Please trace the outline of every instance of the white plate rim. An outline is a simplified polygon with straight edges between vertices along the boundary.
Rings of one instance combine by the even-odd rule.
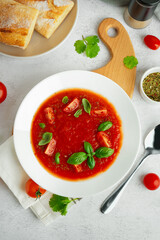
[[[77,70],[69,70],[71,71],[67,71],[55,74],[43,80],[34,87],[31,90],[26,96],[22,102],[17,112],[14,125],[14,135],[13,135],[15,150],[19,160],[22,166],[29,176],[39,184],[43,187],[47,189],[48,191],[53,192],[57,194],[66,196],[71,197],[69,196],[76,197],[82,197],[95,194],[99,192],[101,192],[113,186],[122,180],[123,178],[129,171],[133,165],[138,153],[140,142],[141,131],[140,130],[140,123],[138,115],[134,106],[132,102],[128,96],[121,87],[119,87],[116,83],[109,79],[99,74],[87,71]],[[125,172],[119,177],[114,180],[112,180],[110,186],[107,186],[104,188],[99,191],[92,189],[88,192],[81,190],[80,193],[70,190],[63,191],[63,192],[56,189],[54,192],[50,187],[46,186],[46,182],[45,185],[41,179],[41,181],[36,177],[31,174],[30,173],[26,167],[26,165],[24,168],[24,163],[20,156],[20,154],[17,143],[16,134],[15,134],[17,126],[17,119],[23,105],[29,95],[37,88],[46,82],[53,78],[54,79],[58,77],[69,75],[70,74],[77,74],[95,76],[98,78],[104,78],[108,81],[122,93],[129,102],[133,108],[137,123],[136,122],[138,129],[138,136],[137,141],[136,152],[134,156],[134,159],[132,159],[132,162]],[[99,175],[94,178],[91,178],[85,181],[71,182],[75,185],[80,182],[83,184],[85,182],[92,182],[93,179],[97,179],[101,177],[104,173]],[[62,184],[67,181],[59,179],[58,180],[59,182],[60,180]],[[110,170],[116,162],[117,161],[117,159],[113,165],[107,170],[109,172]]]

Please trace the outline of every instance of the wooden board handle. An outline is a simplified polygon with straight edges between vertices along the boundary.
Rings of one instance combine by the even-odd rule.
[[[136,74],[136,68],[130,69],[126,68],[123,63],[123,61],[124,57],[129,56],[135,56],[134,50],[129,36],[126,30],[120,22],[115,19],[111,18],[107,18],[102,21],[99,26],[98,31],[99,36],[101,39],[109,49],[112,57],[109,63],[103,67],[93,71],[103,75],[113,80],[114,81],[123,88],[130,97],[132,97],[135,82]],[[110,28],[114,28],[117,34],[116,36],[112,37],[108,35],[108,31]]]

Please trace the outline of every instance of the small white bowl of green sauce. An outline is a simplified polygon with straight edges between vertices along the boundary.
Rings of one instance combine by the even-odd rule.
[[[158,105],[160,106],[160,67],[155,67],[146,71],[143,75],[140,82],[140,92],[142,96],[145,101],[151,104]]]

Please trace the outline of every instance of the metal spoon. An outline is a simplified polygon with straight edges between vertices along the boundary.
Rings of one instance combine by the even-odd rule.
[[[160,154],[160,124],[150,131],[145,140],[145,150],[144,155],[140,162],[139,163],[126,179],[108,196],[102,204],[101,208],[100,209],[102,213],[106,214],[112,210],[119,198],[125,187],[136,171],[140,166],[146,157],[147,157],[152,154]]]

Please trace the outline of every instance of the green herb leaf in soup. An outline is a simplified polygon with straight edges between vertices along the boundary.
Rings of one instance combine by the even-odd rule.
[[[39,123],[39,126],[43,129],[47,126],[43,123]]]
[[[91,105],[87,99],[85,98],[83,98],[82,101],[83,106],[85,111],[86,112],[90,114],[91,110]]]
[[[98,128],[98,131],[105,131],[112,127],[113,123],[112,125],[112,122],[108,121],[101,123]]]
[[[59,156],[60,158],[60,153],[58,151],[55,155],[55,160],[56,164],[60,164],[60,159]]]
[[[89,154],[92,154],[93,153],[93,149],[90,143],[88,142],[84,142],[84,147],[85,151]]]
[[[105,147],[102,147],[98,148],[95,152],[95,156],[98,158],[106,158],[110,156],[114,153],[114,150],[110,148]]]
[[[92,170],[95,166],[95,161],[93,157],[94,156],[89,156],[87,160],[88,167]]]
[[[80,164],[87,159],[87,154],[83,152],[79,152],[72,154],[68,160],[67,163],[74,165],[79,165]]]
[[[40,146],[46,145],[47,144],[51,141],[52,137],[52,133],[48,132],[45,132],[42,137],[42,138],[38,144]]]
[[[75,112],[74,117],[78,118],[82,113],[82,109],[79,109]]]
[[[64,96],[62,100],[62,103],[66,104],[67,102],[68,104],[68,100],[69,100],[67,96]]]

